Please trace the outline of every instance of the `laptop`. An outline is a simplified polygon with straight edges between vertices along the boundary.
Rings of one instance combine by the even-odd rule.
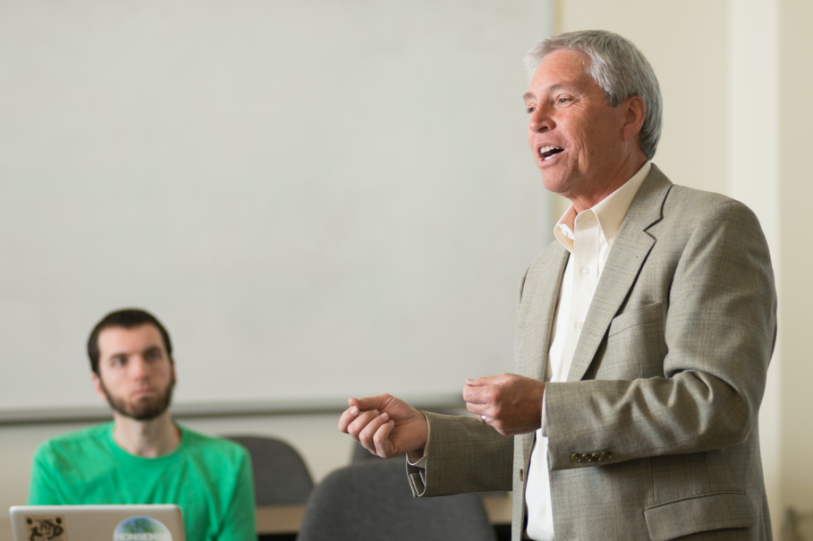
[[[74,505],[52,506],[14,506],[10,508],[10,519],[14,541],[186,541],[181,508],[177,505]]]

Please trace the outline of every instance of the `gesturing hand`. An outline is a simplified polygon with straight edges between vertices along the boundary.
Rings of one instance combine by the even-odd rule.
[[[466,380],[463,395],[468,411],[475,414],[503,435],[511,435],[535,431],[541,426],[541,410],[545,384],[537,380],[512,374],[502,374],[500,375]]]
[[[348,400],[349,408],[342,413],[339,422],[339,429],[359,441],[364,448],[382,458],[386,458],[423,449],[426,444],[428,436],[428,424],[425,416],[407,403],[388,394],[383,394],[378,396],[359,399],[353,398]]]

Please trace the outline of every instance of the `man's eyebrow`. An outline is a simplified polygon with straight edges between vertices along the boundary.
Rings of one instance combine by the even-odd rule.
[[[142,353],[143,356],[153,356],[158,357],[163,359],[167,359],[171,360],[171,354],[170,356],[162,345],[153,345],[153,346],[146,348]]]
[[[544,88],[544,93],[547,94],[563,89],[572,88],[574,85],[570,83],[556,83]],[[535,94],[529,91],[523,95],[523,100],[527,101],[534,98]]]

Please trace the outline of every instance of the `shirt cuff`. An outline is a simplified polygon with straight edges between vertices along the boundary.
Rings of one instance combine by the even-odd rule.
[[[418,458],[417,453],[407,453],[407,461],[410,466],[421,468],[426,468],[427,461],[428,459],[428,455],[424,454]]]

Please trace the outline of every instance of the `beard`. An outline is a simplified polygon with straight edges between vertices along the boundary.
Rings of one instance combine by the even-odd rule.
[[[173,374],[172,379],[164,391],[156,396],[148,398],[143,398],[135,402],[129,403],[124,399],[120,397],[111,395],[102,382],[101,387],[111,408],[116,412],[129,418],[140,421],[149,421],[155,419],[166,411],[171,403],[172,393],[176,382]]]

